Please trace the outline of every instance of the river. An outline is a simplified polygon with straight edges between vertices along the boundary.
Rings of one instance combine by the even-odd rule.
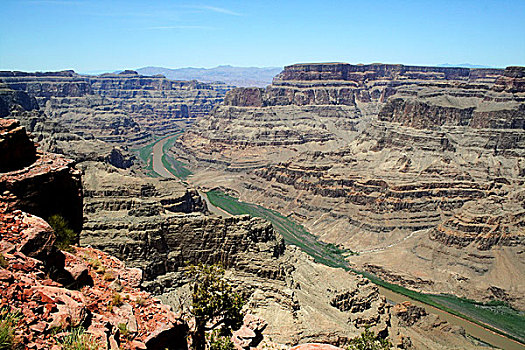
[[[525,350],[525,345],[517,342],[504,336],[487,329],[479,325],[434,307],[412,299],[408,297],[380,286],[378,286],[381,294],[394,303],[399,303],[405,301],[409,301],[415,305],[425,308],[428,313],[432,313],[437,315],[442,319],[454,325],[458,325],[464,328],[467,333],[476,338],[482,341],[502,349],[511,350]],[[170,178],[177,178],[165,168],[162,161],[164,144],[171,138],[169,136],[158,141],[153,147],[153,170],[163,177]],[[223,217],[232,216],[227,212],[211,204],[205,193],[199,192],[200,196],[206,203],[210,212]]]

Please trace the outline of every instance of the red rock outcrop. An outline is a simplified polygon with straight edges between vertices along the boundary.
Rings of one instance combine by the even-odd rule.
[[[289,350],[343,350],[342,348],[327,344],[307,343],[308,344],[303,344],[296,346],[293,347]]]
[[[29,139],[24,128],[19,125],[18,121],[10,119],[0,119],[0,147],[1,151],[0,176],[0,194],[7,190],[16,197],[16,206],[20,209],[38,216],[47,218],[57,214],[63,216],[69,223],[72,229],[77,233],[81,230],[83,221],[82,208],[81,173],[73,167],[73,161],[57,155],[48,153],[36,153],[36,147]]]
[[[2,265],[0,269],[0,293],[1,307],[22,313],[15,329],[17,341],[27,348],[42,349],[51,349],[75,327],[83,327],[100,349],[131,349],[186,348],[186,333],[189,327],[168,307],[138,288],[142,281],[142,271],[138,269],[129,269],[119,260],[95,249],[71,247],[72,252],[62,252],[56,246],[56,235],[52,228],[41,218],[32,214],[46,215],[60,214],[68,220],[72,228],[79,232],[82,226],[82,202],[80,172],[75,169],[71,161],[55,154],[37,153],[36,160],[31,160],[35,155],[34,146],[16,121],[1,119],[0,125],[18,137],[8,137],[3,150],[19,154],[21,159],[29,159],[30,164],[8,172],[0,173],[0,235],[0,252],[2,256]],[[28,210],[30,214],[19,209]]]
[[[21,168],[32,163],[36,157],[36,148],[32,141],[30,141],[25,131],[25,128],[20,125],[19,121],[12,119],[0,119],[0,172],[3,172]]]
[[[262,333],[267,326],[267,324],[265,320],[259,317],[249,314],[244,317],[243,324],[238,330],[234,331],[232,337],[232,341],[236,350],[245,350],[256,349],[260,342],[262,341],[263,337]]]
[[[0,267],[0,292],[1,306],[20,311],[22,316],[16,327],[15,334],[17,339],[25,348],[50,349],[74,327],[83,327],[100,349],[114,349],[119,346],[123,349],[149,349],[185,347],[187,326],[170,308],[138,288],[142,279],[142,272],[137,269],[128,269],[121,261],[95,249],[74,247],[72,253],[66,253],[66,258],[62,262],[64,268],[70,271],[76,280],[77,290],[69,289],[60,278],[54,280],[50,278],[53,274],[49,269],[48,261],[50,257],[46,252],[54,250],[55,233],[43,219],[12,208],[13,204],[8,197],[1,197],[0,202],[0,252],[5,260],[4,266]],[[111,287],[118,280],[118,292]],[[170,339],[169,343],[161,338],[167,335]]]

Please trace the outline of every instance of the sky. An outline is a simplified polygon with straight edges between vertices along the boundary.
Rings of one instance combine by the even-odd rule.
[[[42,71],[72,69],[78,72],[109,71],[154,66],[173,68],[184,67],[214,67],[220,65],[275,67],[304,62],[395,63],[415,65],[459,64],[466,63],[496,67],[515,65],[525,66],[525,0],[468,0],[434,1],[330,0],[275,1],[225,0],[221,1],[133,0],[118,1],[102,0],[0,0],[0,70]]]

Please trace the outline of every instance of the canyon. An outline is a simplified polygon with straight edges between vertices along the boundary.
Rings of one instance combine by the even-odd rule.
[[[68,155],[59,167],[50,166],[47,157],[65,158],[36,152],[17,122],[5,122],[19,149],[27,148],[34,157],[6,169],[10,179],[0,183],[18,198],[16,207],[47,219],[50,210],[33,198],[47,198],[41,203],[56,203],[38,191],[42,183],[69,183],[58,178],[67,172],[73,182],[60,192],[77,200],[61,214],[77,226],[80,246],[99,249],[144,272],[141,287],[178,310],[188,308],[188,280],[183,267],[195,263],[220,263],[227,268],[227,278],[245,295],[249,312],[266,320],[265,339],[284,347],[302,343],[321,342],[344,346],[368,325],[401,348],[482,348],[483,344],[466,335],[464,331],[409,303],[392,307],[374,284],[359,275],[319,264],[295,247],[286,244],[269,222],[247,216],[215,217],[202,197],[207,190],[219,188],[246,201],[272,208],[301,224],[321,240],[360,253],[345,257],[356,269],[371,272],[383,279],[423,292],[448,293],[484,301],[499,300],[523,310],[524,162],[524,70],[519,67],[504,70],[421,67],[394,65],[303,64],[286,67],[267,88],[235,88],[219,84],[172,81],[159,76],[143,77],[132,71],[89,77],[70,72],[38,73],[0,72],[0,117],[18,118],[43,149]],[[169,154],[194,172],[186,180],[146,177],[136,148],[184,130]],[[53,174],[51,180],[30,174],[41,161]]]
[[[172,151],[175,156],[191,166],[193,184],[209,189],[220,188],[246,202],[259,204],[277,211],[301,224],[320,239],[358,253],[346,258],[356,269],[371,272],[385,280],[427,293],[447,293],[482,301],[501,300],[523,311],[525,286],[523,250],[525,235],[524,177],[525,173],[525,68],[509,67],[505,69],[484,69],[421,67],[382,64],[356,65],[334,63],[330,64],[299,64],[286,67],[267,88],[238,88],[227,93],[223,103],[212,113],[198,120],[180,139]]]

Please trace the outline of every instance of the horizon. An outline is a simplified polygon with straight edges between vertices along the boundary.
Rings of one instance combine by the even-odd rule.
[[[0,71],[8,72],[10,71],[28,73],[48,73],[57,72],[72,71],[77,74],[84,75],[114,74],[118,74],[124,71],[136,71],[151,68],[156,69],[179,70],[187,69],[204,70],[211,70],[223,67],[227,67],[243,69],[283,69],[288,66],[317,64],[323,65],[330,64],[368,65],[397,65],[408,66],[425,67],[448,68],[486,69],[504,69],[511,66],[500,67],[488,66],[466,63],[454,64],[444,63],[431,66],[417,65],[409,65],[401,63],[384,63],[380,62],[362,63],[336,62],[299,62],[284,66],[266,66],[262,67],[250,66],[243,66],[221,65],[210,67],[193,67],[189,66],[183,67],[171,67],[149,66],[130,68],[125,68],[114,70],[108,70],[100,69],[89,71],[80,71],[70,68],[54,70],[14,70],[2,69],[0,66]]]
[[[279,2],[271,0],[264,3],[232,0],[198,2],[158,0],[145,3],[140,1],[62,0],[4,0],[0,17],[0,70],[37,71],[59,71],[72,69],[76,72],[106,72],[147,67],[159,67],[172,69],[189,68],[215,68],[219,66],[266,68],[282,67],[299,63],[339,62],[358,64],[364,62],[420,66],[457,65],[469,64],[497,68],[525,65],[525,27],[520,24],[525,16],[525,1],[511,0],[494,2],[489,0],[475,1],[406,1],[393,3],[383,0],[372,3],[327,1],[320,3],[312,0]]]

